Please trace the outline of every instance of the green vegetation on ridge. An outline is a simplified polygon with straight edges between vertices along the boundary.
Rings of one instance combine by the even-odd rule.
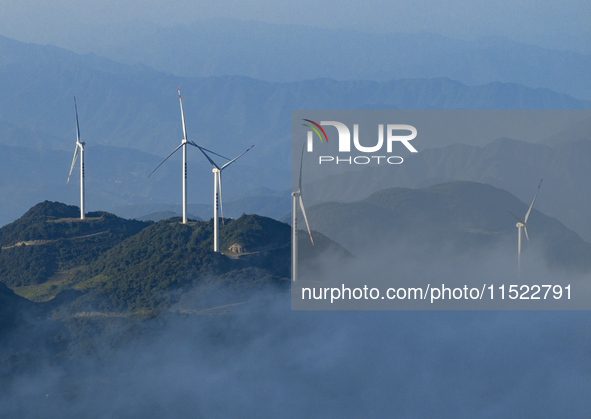
[[[73,279],[78,283],[77,288],[87,291],[111,310],[152,310],[172,305],[179,296],[179,292],[215,280],[217,286],[235,289],[257,288],[264,284],[279,283],[289,277],[289,226],[271,219],[254,215],[244,215],[237,220],[225,220],[225,225],[220,226],[220,247],[223,253],[233,244],[239,245],[244,251],[244,255],[234,254],[230,257],[213,251],[213,222],[198,221],[182,224],[178,217],[156,223],[104,253],[86,268],[75,274]]]
[[[33,207],[18,220],[0,229],[0,279],[6,284],[13,287],[40,284],[47,281],[59,272],[64,272],[88,264],[102,253],[128,237],[135,235],[151,223],[132,220],[125,220],[105,212],[88,213],[86,220],[79,220],[79,207],[46,201]]]
[[[198,287],[205,287],[228,290],[239,293],[255,291],[267,286],[283,286],[288,285],[291,250],[289,225],[258,215],[244,215],[237,219],[224,219],[220,226],[220,253],[213,252],[213,221],[192,221],[183,225],[179,216],[155,223],[125,220],[105,212],[88,213],[86,220],[80,220],[78,207],[47,201],[33,207],[17,221],[0,229],[0,238],[3,248],[0,252],[0,281],[12,288],[20,295],[35,301],[47,301],[56,296],[55,306],[65,303],[70,314],[79,312],[122,313],[161,312],[182,300],[184,294]],[[325,250],[332,248],[345,257],[348,253],[324,236],[315,233],[316,246],[313,253],[306,235],[299,238],[302,257],[311,261]]]

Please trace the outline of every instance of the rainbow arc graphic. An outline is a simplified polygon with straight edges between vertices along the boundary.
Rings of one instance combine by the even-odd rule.
[[[313,126],[308,124],[301,124],[313,130],[317,134],[321,141],[321,142],[326,141],[328,144],[328,139],[326,133],[322,127],[317,123],[311,120],[307,119],[302,119],[314,125]],[[319,130],[321,131],[323,135],[320,134]]]

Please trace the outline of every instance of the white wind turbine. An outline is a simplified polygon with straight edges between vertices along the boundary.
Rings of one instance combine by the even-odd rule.
[[[292,280],[294,283],[297,279],[298,251],[298,241],[297,218],[297,204],[298,200],[303,215],[312,245],[314,245],[303,202],[302,195],[302,172],[304,148],[302,148],[302,154],[300,164],[298,190],[291,193],[292,199]]]
[[[81,199],[80,208],[81,215],[80,217],[83,221],[85,218],[84,205],[85,201],[84,190],[84,147],[85,143],[80,141],[79,122],[78,120],[77,105],[75,97],[74,97],[76,116],[76,134],[77,138],[75,151],[70,171],[67,182],[68,185],[79,151],[80,153],[80,201]]]
[[[183,148],[182,171],[182,200],[183,220],[183,224],[187,224],[187,187],[186,183],[187,179],[187,172],[186,149],[186,144],[195,145],[193,142],[188,142],[187,139],[185,122],[180,89],[181,88],[177,88],[178,90],[181,114],[182,122],[183,134],[183,138],[180,145],[153,170],[148,177],[148,178],[167,160],[178,150],[182,147]]]
[[[199,146],[193,142],[189,143],[198,148],[202,152],[213,167],[212,171],[214,174],[214,218],[213,216],[214,224],[214,252],[219,252],[219,229],[218,206],[218,202],[220,209],[222,206],[222,191],[221,174],[223,170],[251,149],[254,145],[249,148],[238,156],[231,160],[216,153]],[[223,158],[229,161],[220,167],[211,159],[207,152]],[[221,212],[223,220],[223,208]]]
[[[533,207],[543,179],[542,178],[539,185],[535,195],[523,221],[513,213],[509,211],[518,221],[516,225],[518,229],[518,270],[520,270],[521,245],[522,228],[524,230],[527,239],[529,242],[529,237],[527,231],[527,222],[530,214]]]

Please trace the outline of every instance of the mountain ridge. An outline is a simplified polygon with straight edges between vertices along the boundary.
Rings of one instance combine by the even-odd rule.
[[[198,77],[216,75],[242,75],[264,80],[281,82],[328,77],[340,80],[364,79],[380,81],[410,77],[428,78],[449,77],[467,84],[482,84],[492,81],[515,82],[534,87],[542,87],[590,98],[589,84],[585,71],[591,61],[590,55],[522,43],[497,36],[487,36],[474,40],[460,40],[429,32],[409,33],[373,33],[352,29],[327,29],[311,26],[222,19],[205,19],[197,23],[166,28],[158,27],[143,28],[142,35],[112,26],[101,43],[94,39],[87,39],[84,48],[121,62],[146,64],[161,71],[185,77]]]
[[[213,221],[191,221],[185,225],[178,216],[157,223],[126,220],[105,212],[88,213],[86,220],[80,220],[78,207],[46,201],[33,207],[17,221],[0,229],[0,241],[4,246],[0,250],[0,281],[14,289],[20,294],[37,301],[47,301],[62,295],[63,304],[73,304],[76,310],[94,311],[100,306],[100,311],[161,310],[171,305],[189,288],[208,283],[238,290],[260,289],[269,286],[284,287],[289,278],[291,230],[289,226],[273,219],[256,215],[244,215],[237,219],[224,219],[220,226],[220,253],[213,252]],[[301,239],[303,260],[313,264],[322,252],[330,251],[345,257],[351,256],[336,243],[316,233],[315,254],[306,249],[312,245]],[[160,301],[159,294],[170,296]],[[52,304],[57,306],[63,305],[56,300]]]
[[[479,182],[454,181],[417,189],[398,187],[381,190],[360,201],[335,203],[329,202],[313,205],[307,208],[308,219],[312,227],[341,244],[355,254],[371,253],[381,246],[401,245],[435,250],[445,248],[450,245],[458,253],[468,253],[498,243],[508,246],[515,246],[516,236],[515,219],[508,213],[525,214],[529,206],[505,190]],[[591,270],[591,245],[554,218],[549,217],[534,208],[528,221],[528,230],[540,247],[548,265],[569,271],[587,272]]]
[[[584,101],[543,89],[531,89],[520,85],[497,83],[471,87],[447,78],[429,79],[404,79],[385,82],[361,81],[337,81],[326,78],[290,83],[272,83],[241,76],[185,78],[110,62],[96,64],[102,57],[80,57],[73,53],[60,52],[54,57],[55,49],[32,45],[35,54],[0,66],[0,88],[7,93],[0,98],[0,170],[10,182],[3,183],[0,203],[8,211],[2,212],[0,224],[10,222],[40,199],[53,199],[75,203],[55,173],[69,169],[75,138],[75,119],[73,109],[73,96],[78,97],[81,137],[87,144],[87,181],[95,174],[99,176],[87,189],[89,207],[105,209],[153,202],[178,203],[181,195],[169,186],[179,181],[174,161],[162,166],[148,182],[146,178],[150,171],[176,147],[182,135],[176,89],[181,86],[189,139],[223,154],[238,153],[255,143],[255,148],[228,172],[224,186],[226,196],[238,196],[249,190],[265,187],[284,191],[289,184],[290,142],[290,118],[292,109],[520,109],[534,108],[555,109],[591,109],[591,101]],[[193,178],[189,192],[192,202],[204,202],[191,197],[211,196],[211,188],[206,180],[210,173],[209,166],[196,149],[189,152],[189,174]],[[22,44],[14,41],[12,48],[20,49]],[[0,47],[0,63],[6,53]],[[93,200],[100,200],[100,205],[93,204]],[[46,59],[37,60],[38,54]]]
[[[473,181],[489,184],[506,190],[525,201],[531,200],[540,179],[544,180],[536,207],[549,215],[558,219],[587,240],[591,242],[591,227],[586,221],[588,208],[591,202],[586,194],[580,192],[586,189],[586,180],[591,174],[586,163],[591,157],[591,143],[589,139],[566,140],[558,145],[552,146],[545,142],[533,143],[507,138],[500,138],[483,146],[457,144],[436,148],[428,148],[405,158],[405,162],[394,170],[365,169],[362,176],[354,172],[347,172],[322,180],[311,182],[305,185],[307,200],[310,204],[328,200],[355,201],[366,198],[371,193],[394,186],[415,188],[453,181]]]

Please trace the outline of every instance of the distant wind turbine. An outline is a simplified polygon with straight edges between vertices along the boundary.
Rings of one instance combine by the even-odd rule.
[[[85,218],[84,205],[85,203],[84,186],[84,147],[85,143],[80,141],[80,135],[77,108],[76,98],[74,97],[76,116],[76,146],[74,155],[70,171],[67,182],[68,185],[79,151],[80,153],[80,209],[81,215],[80,217],[83,221]]]
[[[249,148],[238,156],[231,160],[225,157],[204,148],[190,141],[190,144],[198,148],[204,155],[213,167],[212,171],[214,174],[214,218],[213,216],[214,224],[214,252],[219,252],[219,228],[218,207],[218,203],[221,210],[222,217],[223,219],[222,198],[222,188],[221,175],[222,171],[251,149],[255,146],[254,145]],[[213,154],[229,161],[220,167],[212,159],[207,153]]]
[[[188,142],[187,139],[185,122],[182,101],[181,97],[180,88],[177,88],[178,90],[181,114],[182,122],[183,134],[183,138],[180,145],[153,170],[148,177],[148,178],[167,160],[178,150],[182,147],[183,148],[182,171],[182,200],[183,220],[183,224],[187,224],[187,183],[186,185],[187,177],[186,144],[195,145],[193,142]]]
[[[529,238],[527,230],[527,222],[530,214],[533,207],[543,179],[542,178],[535,195],[523,221],[517,216],[513,213],[509,211],[516,219],[518,221],[516,225],[518,229],[518,270],[520,270],[521,244],[522,229],[524,230],[527,239],[529,242]]]
[[[314,245],[303,202],[302,195],[302,173],[304,149],[305,145],[303,146],[301,156],[299,177],[298,190],[291,193],[292,199],[292,280],[294,283],[297,279],[298,249],[298,241],[297,218],[297,204],[298,200],[303,215],[312,245]]]

